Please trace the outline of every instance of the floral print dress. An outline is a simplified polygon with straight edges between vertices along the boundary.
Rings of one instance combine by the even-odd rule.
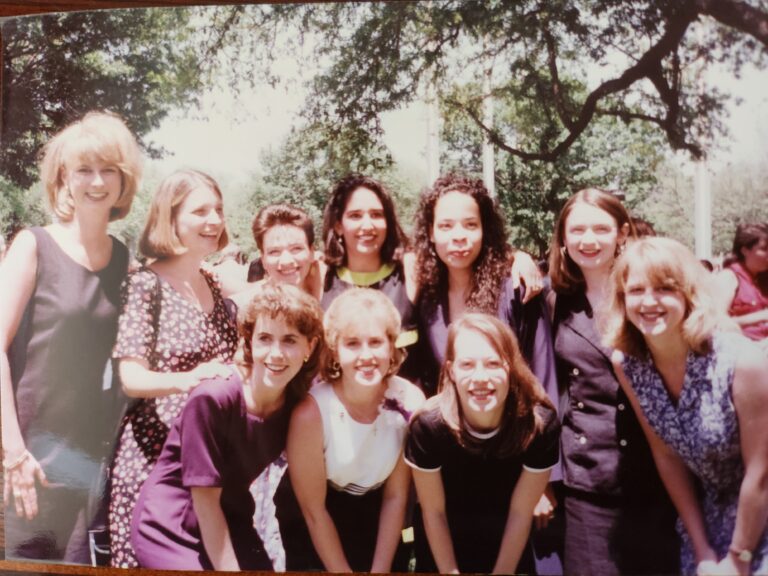
[[[661,377],[650,359],[645,360],[629,357],[624,359],[623,368],[637,396],[644,414],[652,427],[662,440],[677,452],[694,476],[698,485],[699,500],[709,542],[720,558],[726,555],[734,532],[740,487],[745,473],[742,459],[738,419],[732,399],[732,387],[736,360],[747,339],[737,333],[716,333],[712,339],[710,353],[700,356],[689,351],[684,382],[678,401],[674,403],[668,393]],[[681,568],[684,574],[696,574],[696,563],[690,539],[679,520],[678,528],[683,544],[681,550]],[[753,568],[757,568],[768,554],[768,531],[764,533],[754,553]]]
[[[153,372],[186,372],[205,362],[216,360],[229,361],[233,358],[237,344],[236,326],[228,311],[217,282],[209,272],[201,270],[213,294],[214,306],[210,313],[204,313],[184,298],[169,284],[147,268],[142,268],[127,277],[123,287],[122,310],[113,358],[137,358],[146,360]],[[130,407],[121,424],[117,447],[111,470],[111,486],[109,516],[111,563],[112,567],[133,568],[138,566],[131,544],[130,526],[134,508],[142,485],[156,463],[173,421],[181,413],[189,393],[180,393],[163,397],[140,399]]]

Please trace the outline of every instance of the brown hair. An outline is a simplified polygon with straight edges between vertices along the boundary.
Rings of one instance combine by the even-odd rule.
[[[626,283],[631,270],[642,270],[650,283],[654,286],[672,287],[684,297],[686,304],[685,318],[682,327],[682,335],[688,346],[696,353],[705,353],[709,350],[710,338],[715,330],[732,330],[736,325],[725,313],[710,290],[711,278],[708,271],[688,248],[675,240],[661,237],[646,237],[630,243],[614,265],[611,284],[612,292],[604,329],[604,343],[634,357],[647,357],[648,349],[642,334],[629,320],[626,313]]]
[[[450,325],[447,341],[445,360],[441,370],[437,396],[430,402],[430,406],[437,405],[443,418],[463,446],[473,449],[478,441],[468,431],[455,383],[451,375],[451,365],[456,356],[455,341],[460,332],[470,330],[474,331],[486,338],[507,365],[509,390],[506,400],[498,437],[501,444],[495,448],[501,454],[515,454],[525,449],[542,426],[542,421],[534,409],[538,404],[554,409],[543,388],[528,366],[519,349],[516,338],[510,327],[494,316],[481,313],[467,313]]]
[[[731,255],[729,255],[726,265],[730,265],[737,261],[743,264],[744,260],[744,256],[742,252],[743,248],[751,249],[761,241],[768,241],[768,224],[762,223],[744,223],[738,225],[735,231]]]
[[[305,396],[319,367],[321,358],[324,354],[324,344],[322,319],[323,313],[317,300],[296,287],[285,284],[265,284],[256,291],[249,302],[240,313],[238,319],[238,329],[241,340],[242,352],[242,363],[248,370],[253,366],[252,343],[256,323],[259,317],[266,316],[274,319],[280,317],[310,341],[315,340],[317,344],[308,359],[289,383],[285,393],[289,401],[295,403]]]
[[[401,317],[394,305],[386,295],[378,290],[368,288],[352,287],[336,297],[326,311],[324,320],[326,349],[326,353],[321,366],[321,377],[328,382],[336,382],[342,377],[337,360],[337,352],[338,342],[341,335],[349,326],[360,322],[364,318],[365,323],[382,322],[391,347],[391,362],[387,377],[396,374],[405,357],[405,352],[394,345],[400,333],[401,325]]]
[[[380,253],[381,264],[386,264],[401,260],[403,252],[407,247],[407,239],[398,221],[394,203],[389,193],[382,183],[372,178],[361,174],[352,173],[338,181],[333,188],[324,210],[322,235],[324,244],[324,259],[329,268],[326,274],[326,284],[330,282],[335,273],[336,268],[347,265],[346,249],[341,239],[335,232],[335,225],[341,221],[348,202],[354,192],[361,188],[370,189],[381,201],[386,223],[386,234]]]
[[[183,254],[186,250],[178,237],[175,228],[175,222],[179,208],[189,194],[194,190],[200,187],[210,188],[219,198],[223,199],[220,188],[213,178],[202,172],[190,169],[176,171],[167,177],[161,182],[152,199],[149,209],[145,226],[139,242],[139,249],[146,257],[160,259]],[[227,230],[225,225],[219,238],[218,247],[219,251],[229,243]]]
[[[263,252],[263,240],[264,236],[268,230],[275,226],[282,225],[288,225],[295,226],[303,230],[305,234],[308,246],[312,247],[314,243],[314,230],[312,221],[306,212],[299,208],[285,204],[273,204],[265,207],[260,210],[255,217],[252,223],[252,230],[253,236],[259,250]]]
[[[550,248],[549,265],[549,272],[553,289],[560,293],[572,293],[584,288],[585,282],[583,275],[578,266],[565,251],[565,229],[568,217],[575,206],[580,203],[599,208],[611,216],[617,224],[617,228],[620,232],[626,225],[629,232],[629,238],[635,238],[635,231],[629,214],[619,199],[606,191],[596,188],[586,188],[572,195],[564,205],[557,220]]]
[[[135,138],[121,118],[109,112],[89,112],[81,119],[69,125],[54,136],[44,148],[42,159],[39,166],[41,179],[51,208],[57,217],[64,222],[71,221],[74,215],[74,208],[70,194],[65,182],[67,160],[73,158],[97,158],[102,162],[116,165],[121,174],[121,193],[110,212],[110,221],[118,220],[126,216],[130,209],[142,176],[142,155]]]

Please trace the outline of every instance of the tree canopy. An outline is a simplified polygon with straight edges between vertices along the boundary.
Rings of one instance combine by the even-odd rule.
[[[0,172],[19,187],[26,188],[35,181],[37,173],[37,155],[41,146],[54,133],[89,110],[108,109],[124,117],[132,130],[140,137],[156,127],[169,110],[192,105],[202,87],[204,78],[201,57],[206,45],[193,35],[191,24],[193,12],[188,9],[134,9],[67,13],[9,19],[2,24],[3,54]]]
[[[315,33],[319,38],[313,55],[324,71],[314,78],[305,116],[348,131],[350,124],[367,137],[381,135],[381,113],[403,107],[421,96],[425,84],[433,84],[446,103],[468,117],[502,151],[524,160],[554,161],[571,148],[596,118],[615,117],[626,123],[645,122],[660,130],[671,147],[702,158],[713,137],[722,131],[721,116],[724,95],[712,85],[700,91],[693,76],[707,63],[722,62],[738,73],[743,61],[765,61],[768,38],[768,14],[765,0],[523,0],[516,2],[497,0],[445,0],[429,2],[396,2],[303,4],[263,7],[239,13],[237,29],[264,32],[288,24],[296,28],[298,38]],[[535,137],[520,143],[509,130],[486,124],[481,111],[482,102],[491,96],[534,103],[544,121],[538,124]],[[455,83],[482,76],[490,65],[495,69],[492,91],[449,96]],[[599,78],[587,78],[597,69],[602,70]],[[708,27],[694,25],[704,21],[711,23]]]

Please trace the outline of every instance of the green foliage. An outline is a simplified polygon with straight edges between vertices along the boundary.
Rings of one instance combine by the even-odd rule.
[[[736,226],[740,223],[768,222],[768,169],[764,166],[755,166],[736,164],[726,167],[710,180],[712,203],[712,251],[714,255],[725,254],[730,251]],[[668,162],[659,167],[658,184],[638,207],[638,213],[653,223],[657,232],[678,239],[693,249],[694,243],[695,179],[693,174],[683,170],[674,163]]]
[[[372,142],[358,131],[345,132],[341,137],[334,136],[325,125],[316,124],[300,129],[294,129],[277,150],[266,151],[262,159],[265,174],[255,181],[247,202],[238,212],[252,219],[258,210],[270,204],[281,202],[295,205],[307,211],[314,221],[318,248],[322,243],[321,235],[323,210],[332,187],[341,178],[352,172],[360,172],[380,180],[393,195],[402,224],[407,228],[412,220],[412,216],[415,205],[415,192],[397,172],[388,149]],[[242,230],[245,224],[233,224]],[[250,231],[250,219],[247,226]]]
[[[25,227],[45,224],[49,221],[49,217],[42,207],[44,203],[42,196],[37,190],[24,190],[1,176],[0,178],[0,236],[10,240],[19,230]]]
[[[641,202],[655,187],[657,166],[662,159],[663,139],[659,133],[642,124],[623,125],[615,118],[606,117],[593,122],[583,137],[565,154],[553,162],[525,161],[504,153],[496,153],[496,184],[499,200],[506,213],[514,244],[540,257],[546,252],[556,217],[567,198],[576,191],[590,186],[623,190],[630,208]],[[443,134],[445,141],[441,162],[447,171],[454,170],[482,176],[482,134],[475,123],[449,105],[443,105],[445,122]],[[521,141],[537,138],[540,133],[547,130],[547,119],[541,117],[541,109],[498,98],[495,102],[496,122],[510,130],[515,129],[514,136]]]
[[[37,179],[36,158],[42,145],[57,131],[89,110],[108,109],[123,116],[134,133],[140,136],[157,126],[170,109],[183,107],[194,103],[203,81],[199,59],[201,46],[199,39],[193,36],[189,9],[133,9],[67,13],[9,19],[3,22],[2,147],[0,151],[0,171],[11,181],[26,189]],[[159,150],[148,150],[152,154],[159,154]]]

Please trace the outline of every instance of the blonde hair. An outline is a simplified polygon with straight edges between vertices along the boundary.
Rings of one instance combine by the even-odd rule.
[[[337,360],[338,341],[342,334],[350,327],[362,321],[369,323],[379,322],[383,326],[391,347],[391,361],[387,376],[395,374],[405,358],[405,352],[394,345],[401,329],[401,318],[398,311],[386,295],[377,289],[354,287],[347,290],[334,299],[324,315],[326,353],[321,366],[321,376],[327,382],[335,382],[341,378],[341,372]]]
[[[41,179],[51,208],[60,221],[69,222],[74,218],[74,207],[70,193],[65,181],[68,160],[74,159],[95,158],[105,163],[114,164],[121,173],[121,193],[110,212],[110,221],[119,220],[127,215],[138,188],[142,174],[142,155],[135,138],[121,118],[109,112],[89,112],[80,120],[69,125],[54,136],[44,148],[42,159],[39,166]]]
[[[684,297],[686,307],[682,329],[683,339],[694,352],[701,354],[708,352],[711,337],[716,330],[735,330],[735,323],[727,316],[711,290],[711,280],[709,273],[689,249],[676,240],[660,237],[646,237],[630,243],[614,265],[611,283],[612,293],[604,327],[604,343],[631,356],[642,357],[649,353],[642,333],[627,319],[625,298],[626,283],[631,270],[640,270],[654,287],[672,287]]]
[[[197,188],[204,187],[210,189],[223,201],[221,190],[215,180],[207,174],[196,170],[187,169],[176,171],[163,180],[153,196],[149,209],[145,226],[139,242],[139,249],[146,257],[160,259],[183,254],[187,250],[176,233],[175,222],[179,208],[190,193]],[[230,242],[225,224],[218,243],[219,251]]]

